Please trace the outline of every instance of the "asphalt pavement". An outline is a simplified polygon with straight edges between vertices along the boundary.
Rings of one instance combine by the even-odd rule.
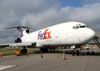
[[[100,56],[86,56],[88,55],[84,56],[73,56],[69,54],[66,54],[66,60],[63,60],[62,57],[63,55],[60,53],[45,53],[47,54],[43,54],[43,58],[42,59],[40,54],[32,54],[28,56],[14,56],[16,55],[9,56],[5,56],[2,58],[0,58],[0,71],[100,71]]]

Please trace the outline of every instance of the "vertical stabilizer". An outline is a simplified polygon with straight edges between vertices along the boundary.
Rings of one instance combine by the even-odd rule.
[[[20,36],[21,34],[21,38],[23,35],[23,31],[22,26],[18,26],[20,27],[17,27],[17,31],[18,29]]]

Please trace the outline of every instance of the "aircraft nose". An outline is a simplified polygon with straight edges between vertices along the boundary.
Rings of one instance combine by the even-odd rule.
[[[88,36],[91,38],[89,39],[93,39],[96,35],[95,31],[91,29],[88,30]]]

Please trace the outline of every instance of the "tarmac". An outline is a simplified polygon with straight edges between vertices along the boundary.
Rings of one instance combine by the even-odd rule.
[[[9,56],[5,56],[2,58],[0,58],[0,71],[100,71],[100,56],[86,56],[88,55],[82,56],[73,56],[70,54],[66,54],[66,60],[63,60],[62,58],[63,54],[61,53],[45,53],[47,54],[43,54],[43,58],[41,58],[41,54],[31,54],[28,56],[14,56],[16,55]]]

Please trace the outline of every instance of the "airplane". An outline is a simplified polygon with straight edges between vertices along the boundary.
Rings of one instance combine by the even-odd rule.
[[[15,43],[1,44],[1,46],[6,46],[4,45],[8,46],[6,45],[11,46],[29,46],[41,48],[39,49],[43,52],[48,50],[48,47],[59,46],[64,46],[73,45],[77,45],[84,44],[92,40],[96,35],[95,31],[87,26],[86,24],[79,22],[64,22],[66,23],[62,23],[49,27],[33,32],[30,33],[29,30],[31,28],[22,26],[12,27],[7,28],[5,29],[10,29],[17,28],[17,29],[19,32],[21,36],[21,38],[17,38],[15,41]]]

